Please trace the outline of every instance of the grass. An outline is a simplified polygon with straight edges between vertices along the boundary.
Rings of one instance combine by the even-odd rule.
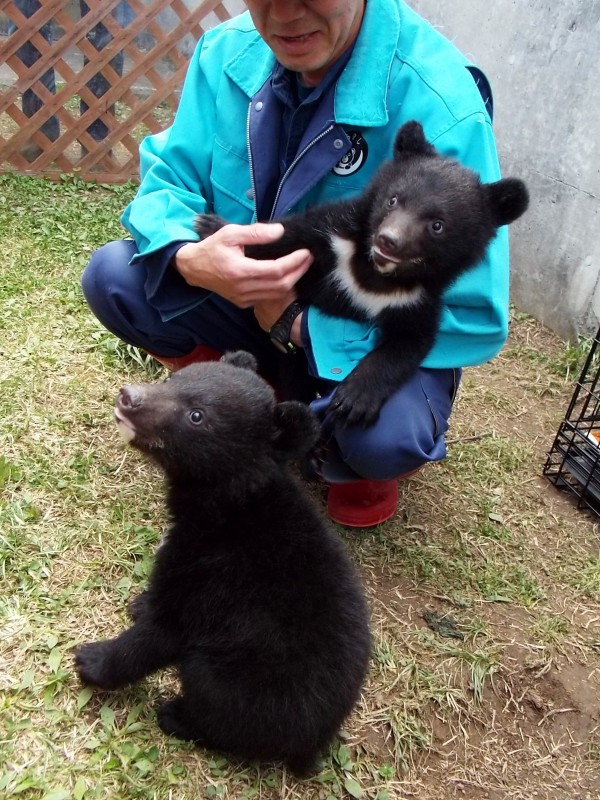
[[[540,478],[541,464],[571,393],[573,377],[585,357],[585,343],[570,348],[525,315],[514,313],[510,340],[500,358],[466,373],[448,437],[448,458],[402,483],[398,516],[381,527],[363,533],[340,530],[362,572],[371,605],[374,640],[372,666],[360,704],[324,757],[320,773],[300,784],[277,765],[240,764],[160,734],[152,707],[174,687],[175,675],[166,671],[120,693],[93,692],[76,682],[71,653],[78,643],[115,634],[126,622],[126,602],[143,587],[165,524],[158,472],[120,442],[112,421],[112,403],[121,383],[161,378],[164,372],[142,352],[119,343],[92,318],[80,294],[79,276],[94,248],[124,234],[117,217],[135,188],[94,185],[68,176],[58,184],[6,175],[0,177],[0,558],[0,795],[33,800],[243,798],[327,800],[352,797],[379,800],[407,797],[440,800],[456,796],[566,799],[598,796],[598,729],[600,685],[600,557],[597,520],[583,513]]]

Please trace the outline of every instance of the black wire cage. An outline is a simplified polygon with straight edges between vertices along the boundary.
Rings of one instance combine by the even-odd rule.
[[[600,328],[594,339],[564,419],[560,426],[544,467],[543,473],[557,488],[568,491],[578,498],[577,505],[590,511],[600,518]]]

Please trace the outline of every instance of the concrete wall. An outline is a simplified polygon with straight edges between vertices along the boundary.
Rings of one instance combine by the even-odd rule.
[[[566,338],[597,332],[600,318],[600,0],[448,0],[409,0],[410,4],[482,68],[492,83],[495,102],[495,130],[504,174],[520,176],[528,183],[533,200],[528,214],[511,227],[512,261],[512,299],[516,306],[528,312]]]

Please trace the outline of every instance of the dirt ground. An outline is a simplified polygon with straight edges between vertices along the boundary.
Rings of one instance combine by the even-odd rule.
[[[423,617],[424,608],[457,621],[459,630],[467,630],[470,656],[476,651],[488,670],[482,693],[477,697],[472,659],[455,649],[445,664],[438,653],[431,670],[446,677],[446,704],[435,699],[423,706],[424,682],[419,683],[420,716],[433,737],[408,766],[406,783],[399,783],[390,796],[424,798],[546,799],[600,797],[600,546],[598,519],[577,507],[571,494],[560,491],[541,474],[547,454],[572,395],[577,375],[564,379],[555,369],[566,347],[551,332],[529,319],[514,319],[508,344],[500,356],[485,366],[466,371],[449,434],[449,459],[442,465],[432,465],[401,486],[401,524],[387,527],[387,548],[395,540],[398,548],[386,560],[364,543],[358,554],[381,629],[401,628],[395,641],[416,653],[417,669],[428,669],[428,653],[421,648],[425,637],[431,643],[431,631]],[[469,591],[476,559],[480,570],[502,563],[505,575],[513,563],[532,583],[518,595],[497,591],[477,597]],[[415,543],[426,552],[439,556],[437,571],[414,565]],[[371,730],[364,747],[375,752],[390,747],[384,725],[378,741]],[[433,635],[439,647],[455,641],[437,633]],[[490,523],[504,530],[495,541],[488,531]],[[450,674],[461,659],[472,668]],[[460,467],[468,449],[470,474]],[[379,699],[382,710],[388,699],[384,689]],[[458,689],[454,706],[450,698],[452,688]],[[481,521],[478,530],[472,526],[473,515]],[[364,720],[356,739],[366,734]]]

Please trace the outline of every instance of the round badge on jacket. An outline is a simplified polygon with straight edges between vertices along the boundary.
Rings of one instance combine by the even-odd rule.
[[[354,174],[362,167],[366,160],[368,153],[368,149],[367,142],[359,131],[349,131],[347,134],[351,143],[351,148],[333,168],[333,172],[340,176],[348,176]]]

